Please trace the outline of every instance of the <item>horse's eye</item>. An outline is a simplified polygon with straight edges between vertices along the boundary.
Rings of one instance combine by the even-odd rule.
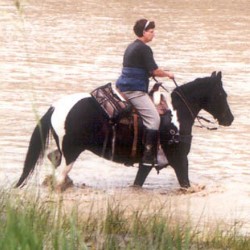
[[[220,97],[224,96],[226,99],[227,95],[225,92],[220,91],[219,94]]]

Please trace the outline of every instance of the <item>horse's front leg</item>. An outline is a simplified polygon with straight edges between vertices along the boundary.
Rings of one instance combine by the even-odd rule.
[[[180,142],[179,144],[168,145],[167,147],[163,147],[163,149],[166,154],[170,164],[174,169],[179,183],[182,188],[189,188],[190,186],[189,175],[188,170],[189,172],[188,160],[188,156],[187,158],[190,148],[190,146]]]
[[[139,166],[136,176],[135,180],[133,185],[137,187],[142,187],[148,175],[152,169],[152,166],[145,166],[140,163]]]
[[[188,160],[187,155],[181,155],[179,159],[175,159],[177,160],[172,164],[172,166],[174,169],[179,183],[182,188],[189,188],[190,186],[189,176],[188,171]]]
[[[170,165],[174,168],[178,181],[181,187],[181,192],[188,193],[192,193],[199,192],[205,189],[204,185],[195,184],[197,185],[190,185],[189,176],[189,172],[188,155],[190,147],[189,144],[183,143],[183,144],[180,148],[175,150],[175,154],[173,153],[169,156],[171,163]]]

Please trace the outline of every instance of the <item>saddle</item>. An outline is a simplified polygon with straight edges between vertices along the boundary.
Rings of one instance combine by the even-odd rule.
[[[112,143],[113,141],[112,150],[112,154],[111,161],[113,158],[115,149],[116,133],[116,125],[121,124],[130,126],[134,126],[133,127],[134,134],[132,147],[131,152],[131,156],[132,160],[136,155],[137,153],[138,137],[139,131],[142,127],[142,121],[135,108],[126,100],[125,96],[120,92],[116,89],[112,87],[111,82],[92,91],[91,94],[94,99],[104,112],[112,127],[113,132],[113,136]],[[166,113],[168,116],[168,122],[171,123],[171,111],[168,106],[165,97],[159,90],[161,84],[156,82],[150,91],[149,95],[152,99],[158,111],[160,116],[163,117]],[[176,128],[171,128],[173,129],[169,129],[169,139],[167,139],[169,144],[176,141]],[[103,149],[103,155],[105,152],[107,144],[104,142]]]
[[[111,82],[107,84],[97,88],[90,93],[98,105],[100,106],[111,123],[119,123],[123,122],[122,118],[128,119],[129,118],[137,113],[136,111],[129,102],[124,95],[115,88],[112,88]],[[162,115],[169,110],[165,97],[161,94],[159,90],[160,84],[156,83],[150,91],[149,94],[155,104],[160,115]]]

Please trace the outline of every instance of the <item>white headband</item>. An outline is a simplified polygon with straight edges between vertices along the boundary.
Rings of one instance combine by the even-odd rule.
[[[145,25],[143,30],[145,31],[150,23],[150,21],[147,21]]]

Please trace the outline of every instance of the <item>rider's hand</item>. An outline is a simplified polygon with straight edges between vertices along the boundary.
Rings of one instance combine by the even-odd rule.
[[[171,72],[167,70],[164,70],[160,68],[158,68],[152,72],[152,76],[159,77],[169,77],[170,79],[174,79],[174,74]]]
[[[172,72],[168,71],[167,74],[167,76],[170,77],[168,78],[173,80],[174,78],[174,74]]]

